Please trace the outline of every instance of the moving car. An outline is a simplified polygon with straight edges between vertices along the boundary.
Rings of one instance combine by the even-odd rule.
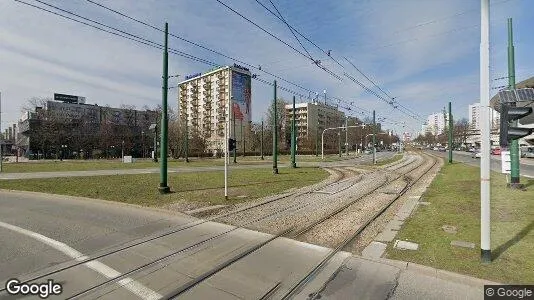
[[[473,158],[481,158],[481,152],[479,151],[475,151],[477,152],[473,152],[472,157]]]
[[[501,149],[498,147],[493,149],[492,148],[491,153],[493,155],[501,155]]]
[[[534,146],[525,146],[521,147],[521,157],[530,158],[534,158]]]

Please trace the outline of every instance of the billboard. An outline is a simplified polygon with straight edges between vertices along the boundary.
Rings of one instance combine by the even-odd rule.
[[[251,121],[251,77],[250,75],[234,71],[232,71],[232,93],[233,99],[232,106],[232,110],[236,120],[240,120],[247,123]]]
[[[78,104],[84,104],[85,102],[85,97],[76,96],[72,95],[68,95],[64,94],[54,93],[54,100],[61,101],[65,103]]]

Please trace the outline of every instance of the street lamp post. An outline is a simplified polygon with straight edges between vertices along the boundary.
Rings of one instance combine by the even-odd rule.
[[[366,125],[364,124],[360,124],[362,125],[343,126],[339,127],[327,128],[323,130],[321,137],[321,158],[324,159],[324,135],[327,130],[331,130],[338,129],[346,128],[348,131],[348,128],[356,128],[360,127],[365,128]]]
[[[122,144],[121,151],[122,162],[124,163],[124,142],[125,144],[124,140],[122,140]]]

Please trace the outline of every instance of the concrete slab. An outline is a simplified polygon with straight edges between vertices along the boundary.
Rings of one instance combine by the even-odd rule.
[[[398,219],[399,218],[395,218],[391,220],[390,220],[386,226],[385,225],[385,230],[389,229],[390,230],[396,230],[396,231],[400,230],[404,222],[403,221]]]
[[[461,241],[451,241],[451,246],[455,246],[460,247],[473,249],[475,248],[475,244],[471,242]]]
[[[396,248],[400,250],[418,250],[419,244],[407,241],[397,240],[396,240],[394,244],[394,248]]]
[[[345,261],[353,254],[346,252],[338,252],[326,265],[299,293],[294,296],[294,299],[308,299],[309,295],[317,293],[326,286],[328,282],[334,278],[340,270]]]
[[[387,299],[390,294],[392,294],[396,286],[396,278],[402,270],[397,267],[356,257],[350,257],[342,267],[338,273],[319,294],[321,296],[316,299]]]
[[[456,226],[448,225],[444,225],[441,227],[446,233],[455,234],[457,233],[457,228]]]
[[[383,254],[387,248],[387,244],[379,242],[373,241],[362,251],[362,257],[380,258]]]
[[[242,299],[258,299],[262,297],[266,287],[272,287],[279,282],[280,284],[270,297],[273,299],[278,299],[300,280],[331,251],[330,249],[285,238],[278,238],[261,248],[224,269],[192,289],[190,293],[196,293],[195,289],[202,288],[207,285],[223,290],[227,293],[238,296]],[[251,283],[256,282],[259,289],[255,288],[253,283],[251,287],[242,283],[247,282]]]
[[[422,205],[427,206],[431,204],[430,202],[426,202],[422,201],[424,202],[419,202],[419,205]]]
[[[394,239],[398,232],[399,231],[391,230],[384,230],[376,236],[374,240],[376,241],[383,242],[390,242]]]

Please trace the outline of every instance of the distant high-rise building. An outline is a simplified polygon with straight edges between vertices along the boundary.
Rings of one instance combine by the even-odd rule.
[[[339,111],[336,107],[319,102],[309,102],[305,103],[299,103],[295,105],[296,117],[297,139],[303,139],[317,134],[320,136],[325,128],[344,126],[345,122],[345,116],[344,112]],[[292,104],[284,106],[288,120],[291,120],[292,116]]]
[[[445,126],[446,121],[445,114],[441,113],[434,113],[436,114],[432,114],[427,117],[427,121],[424,128],[423,128],[425,133],[428,132],[432,133],[434,135],[439,135],[443,133],[444,133],[446,127]]]
[[[230,115],[229,137],[235,137],[239,146],[242,141],[241,132],[245,132],[250,129],[251,117],[251,74],[249,70],[237,65],[233,65],[214,69],[204,74],[200,73],[188,76],[179,85],[179,116],[183,124],[187,124],[189,137],[195,133],[200,135],[206,139],[208,151],[213,152],[224,150],[225,124],[229,101],[231,101]]]
[[[481,123],[480,114],[481,114],[480,107],[480,103],[475,103],[470,105],[469,106],[468,112],[470,129],[473,130],[480,130]],[[498,130],[500,125],[500,113],[493,109],[490,109],[490,113],[491,127],[492,130]]]

